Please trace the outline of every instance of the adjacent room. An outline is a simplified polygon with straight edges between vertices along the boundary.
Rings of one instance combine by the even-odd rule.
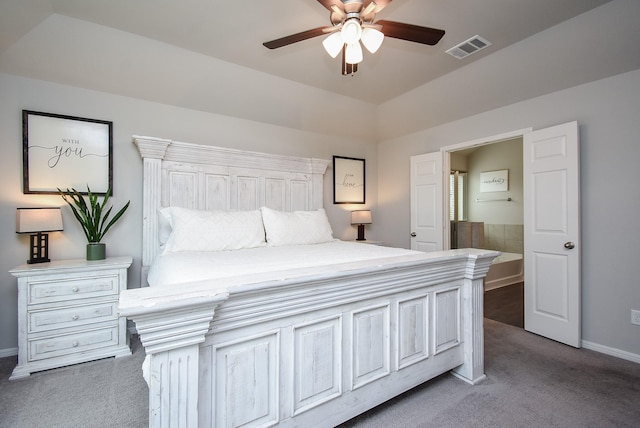
[[[640,238],[634,219],[640,207],[640,189],[634,176],[640,156],[640,2],[633,0],[298,0],[256,1],[2,0],[0,4],[0,175],[4,188],[0,201],[0,427],[287,426],[634,426],[640,418],[640,283],[633,271]]]

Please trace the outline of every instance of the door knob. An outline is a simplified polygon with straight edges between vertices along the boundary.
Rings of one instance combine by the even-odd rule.
[[[410,236],[412,237],[416,237],[417,236],[415,232],[412,232]]]
[[[564,244],[564,248],[567,249],[571,249],[575,248],[575,244],[573,242],[569,241]]]

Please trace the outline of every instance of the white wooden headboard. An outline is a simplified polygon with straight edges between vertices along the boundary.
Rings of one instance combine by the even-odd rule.
[[[264,206],[281,211],[314,210],[323,207],[323,176],[330,161],[322,159],[291,157],[179,142],[155,137],[133,136],[133,141],[136,145],[143,160],[143,230],[142,283],[145,287],[149,266],[160,251],[158,211],[162,208],[172,206],[209,210],[252,210]]]

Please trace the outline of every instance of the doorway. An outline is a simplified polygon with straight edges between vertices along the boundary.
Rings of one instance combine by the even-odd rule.
[[[524,232],[525,324],[526,330],[575,347],[581,347],[580,222],[580,184],[578,123],[574,121],[537,130],[526,129],[443,148],[438,152],[411,156],[411,226],[429,225],[433,235],[429,242],[435,250],[450,248],[450,234],[449,209],[442,196],[444,192],[448,193],[449,181],[445,179],[451,169],[450,152],[475,147],[519,137],[523,137],[523,176]],[[494,180],[505,176],[505,171],[489,171],[488,184],[495,184]],[[418,245],[421,238],[418,233],[412,232],[412,249],[420,249]]]
[[[522,136],[500,141],[489,141],[483,145],[449,152],[450,171],[449,192],[450,248],[480,248],[499,251],[503,254],[494,263],[485,280],[485,317],[524,329],[524,259],[523,167]],[[485,181],[502,182],[499,186],[483,185]]]

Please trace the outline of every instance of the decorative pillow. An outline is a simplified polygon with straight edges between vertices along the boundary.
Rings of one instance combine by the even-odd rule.
[[[169,219],[172,229],[164,251],[165,253],[187,251],[219,251],[258,247],[266,245],[264,228],[260,210],[246,211],[206,211],[175,207],[170,207],[161,210],[162,214]]]
[[[163,210],[158,210],[158,238],[160,243],[160,247],[162,251],[164,251],[172,230],[170,220],[170,216],[168,213],[168,207]]]
[[[332,230],[324,209],[320,209],[316,211],[306,211],[286,212],[273,210],[262,206],[261,210],[268,244],[273,246],[284,245],[314,244],[328,242],[334,240],[332,234]]]

